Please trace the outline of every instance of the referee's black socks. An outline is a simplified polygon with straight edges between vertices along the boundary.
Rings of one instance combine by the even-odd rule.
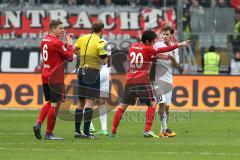
[[[83,110],[81,109],[76,109],[75,112],[75,132],[80,133],[80,128],[83,115]]]
[[[93,109],[91,108],[85,108],[84,113],[84,133],[85,135],[89,135],[90,124],[91,124],[93,113]]]

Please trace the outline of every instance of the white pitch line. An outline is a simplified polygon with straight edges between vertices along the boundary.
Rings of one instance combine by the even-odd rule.
[[[128,153],[132,154],[133,152],[138,153],[140,152],[138,151],[130,150],[132,151],[126,150],[122,150],[118,151],[118,150],[113,151],[107,150],[83,150],[71,149],[67,150],[55,149],[51,149],[33,148],[0,148],[0,150],[7,150],[24,151],[29,151],[27,150],[33,151],[50,152],[48,151],[63,152],[80,152],[84,153],[88,152],[93,153],[99,152],[97,153],[110,153],[108,152],[117,153]],[[175,154],[186,155],[195,155],[212,156],[210,155],[219,156],[240,156],[240,153],[234,153],[216,152],[181,152],[172,152],[154,151],[149,151],[146,153],[159,154],[166,154],[171,155]]]

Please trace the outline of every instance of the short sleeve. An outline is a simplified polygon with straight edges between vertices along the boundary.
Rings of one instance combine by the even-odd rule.
[[[101,38],[101,40],[103,40],[106,44],[107,55],[110,56],[111,56],[112,47],[111,46],[108,42],[109,41],[104,40],[106,39]]]
[[[107,46],[105,41],[100,41],[98,45],[98,49],[97,47],[99,55],[107,55],[108,53]]]
[[[80,48],[81,40],[83,38],[79,37],[76,42],[75,41],[74,47]]]

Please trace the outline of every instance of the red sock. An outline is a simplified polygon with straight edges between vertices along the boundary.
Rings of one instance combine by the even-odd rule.
[[[51,106],[50,102],[47,103],[41,108],[38,118],[37,122],[38,121],[41,125],[43,123],[48,113]]]
[[[144,131],[147,132],[151,130],[152,125],[155,115],[155,108],[153,107],[148,107],[147,111],[146,112],[146,118],[145,127]]]
[[[116,134],[116,130],[118,126],[124,112],[125,111],[121,108],[118,108],[116,112],[115,113],[112,126],[112,134]]]
[[[52,134],[55,124],[56,121],[57,109],[56,107],[50,107],[48,114],[47,121],[47,131],[45,131],[49,134]]]

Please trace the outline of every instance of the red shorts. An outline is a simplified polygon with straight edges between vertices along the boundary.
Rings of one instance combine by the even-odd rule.
[[[153,90],[151,85],[147,84],[141,84],[135,85],[127,84],[124,89],[124,94],[122,103],[124,104],[133,105],[135,104],[137,98],[138,98],[142,101],[140,102],[151,102],[155,101],[155,98],[153,96]]]
[[[63,102],[65,99],[65,87],[63,82],[61,83],[55,83],[49,84],[47,83],[43,83],[43,90],[46,102],[47,101],[49,101],[54,103]]]

